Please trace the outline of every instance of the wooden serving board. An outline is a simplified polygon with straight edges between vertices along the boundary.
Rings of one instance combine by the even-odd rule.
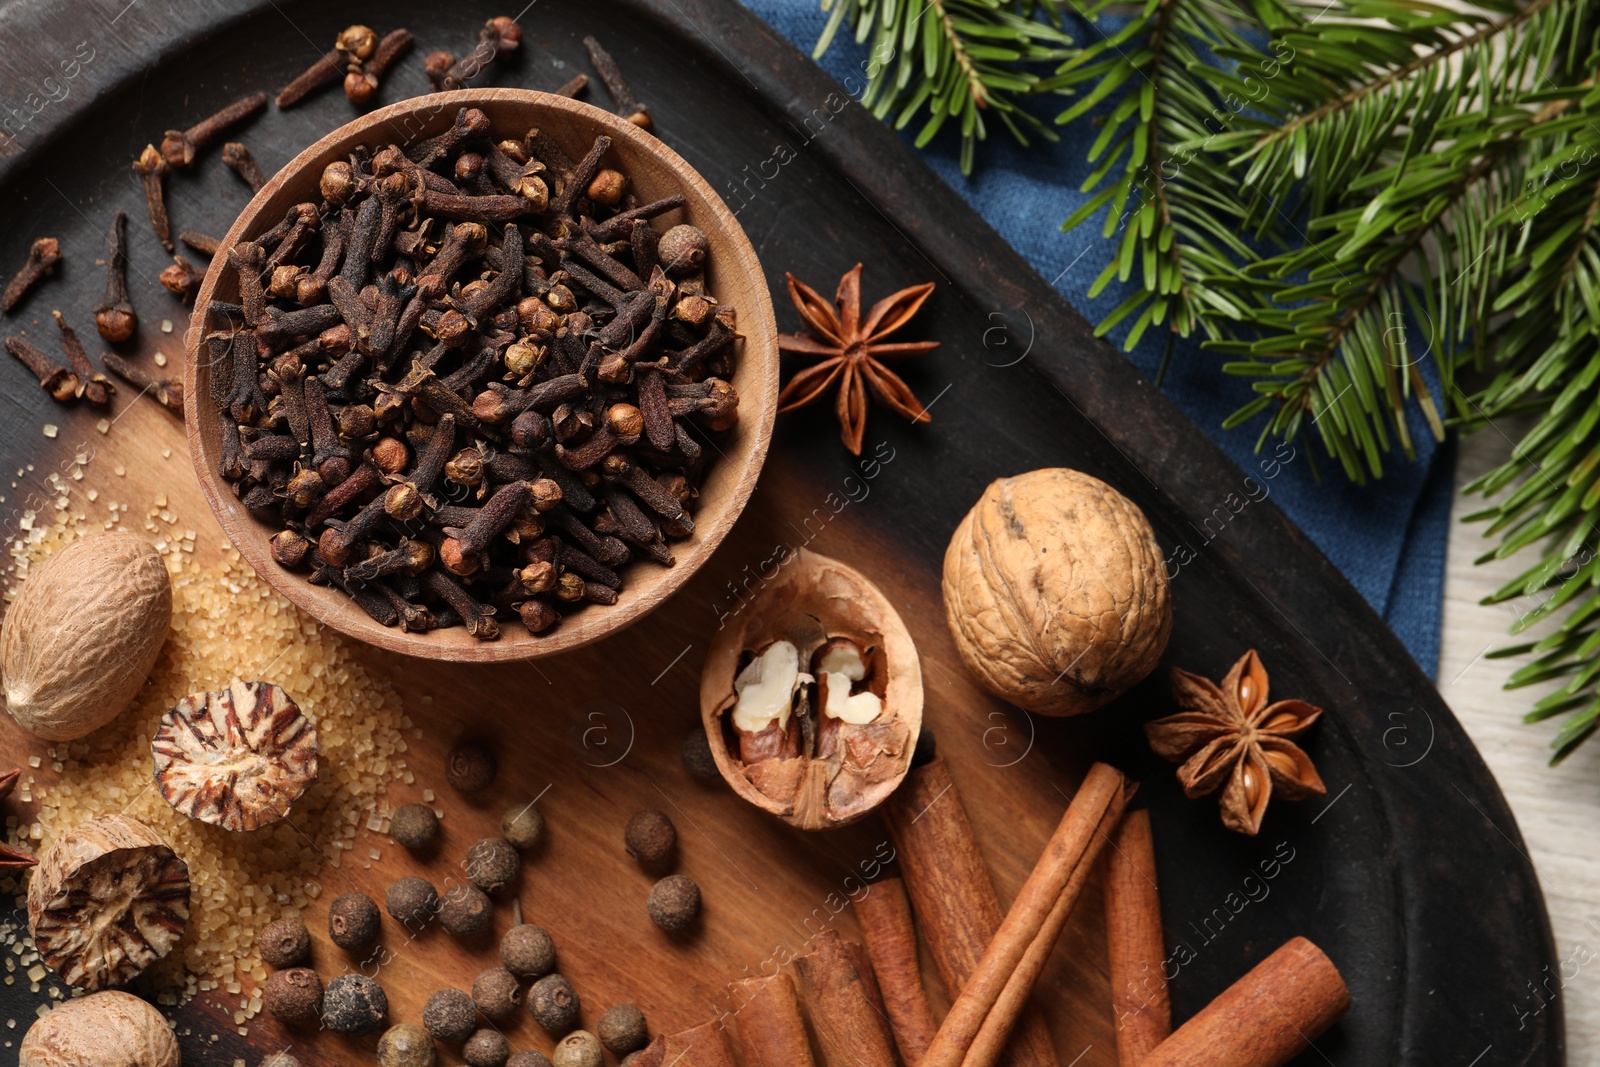
[[[842,558],[875,579],[905,617],[923,657],[928,723],[954,770],[1003,899],[1016,891],[1089,761],[1107,758],[1142,779],[1154,820],[1177,1018],[1186,1018],[1289,936],[1305,934],[1328,951],[1351,985],[1352,1012],[1300,1062],[1350,1064],[1562,1064],[1560,1001],[1528,998],[1556,960],[1535,875],[1498,788],[1431,684],[1357,593],[1259,491],[1298,452],[1283,449],[1248,480],[887,131],[778,36],[730,0],[544,0],[524,13],[524,53],[485,82],[550,89],[585,67],[580,37],[597,32],[618,57],[665,138],[729,200],[761,256],[784,330],[798,325],[780,294],[786,269],[822,288],[863,260],[867,299],[929,279],[939,286],[915,330],[945,346],[904,369],[935,423],[913,428],[875,410],[867,432],[869,462],[850,460],[824,407],[781,418],[762,481],[744,517],[712,561],[662,609],[605,643],[537,664],[466,668],[364,651],[369,668],[393,680],[423,736],[407,754],[417,782],[391,791],[396,804],[433,787],[448,810],[444,848],[422,865],[385,840],[380,862],[325,872],[328,890],[369,892],[419,868],[442,882],[470,841],[493,832],[505,804],[538,794],[550,839],[523,877],[526,915],[551,929],[590,1026],[606,1004],[633,999],[662,1033],[700,1023],[724,1010],[723,983],[800,952],[821,927],[854,936],[854,918],[836,903],[886,841],[877,818],[831,835],[804,835],[685,775],[678,741],[697,720],[697,670],[720,620],[787,548],[805,547]],[[1249,646],[1259,649],[1277,691],[1330,709],[1307,745],[1330,789],[1325,800],[1275,805],[1257,841],[1224,832],[1211,802],[1189,803],[1140,739],[1139,723],[1172,707],[1158,678],[1103,711],[1071,722],[1029,718],[980,693],[961,667],[943,621],[937,576],[948,534],[992,478],[1052,464],[1081,468],[1115,485],[1146,509],[1173,567],[1176,624],[1165,662],[1217,676]],[[153,281],[167,260],[149,233],[130,161],[143,145],[249,91],[279,89],[351,21],[414,30],[419,48],[385,83],[384,102],[427,90],[419,55],[435,48],[466,49],[485,16],[512,12],[483,2],[326,4],[19,0],[0,14],[0,190],[7,204],[0,272],[15,268],[35,235],[58,235],[68,258],[60,276],[1,326],[53,338],[47,311],[62,306],[86,329],[101,286],[101,232],[114,208],[128,211],[140,359],[162,350],[176,375],[186,315]],[[136,508],[164,494],[208,560],[222,539],[199,497],[178,420],[124,389],[109,434],[95,433],[96,413],[60,410],[10,361],[1,366],[0,472],[23,469],[0,509],[8,542],[45,477],[85,442],[95,451],[83,484],[109,483]],[[1116,1063],[1097,892],[1074,918],[1039,992],[1065,1066]],[[648,878],[621,851],[622,824],[641,806],[665,808],[679,824],[682,869],[703,885],[707,911],[697,936],[672,940],[643,917]],[[248,1062],[287,1045],[307,1065],[359,1062],[374,1042],[288,1035],[263,1016],[240,1038],[228,1014],[238,1000],[204,995],[177,1011],[186,1064]],[[416,1021],[426,995],[492,964],[437,932],[401,945],[382,975],[395,1021]],[[243,135],[268,171],[353,113],[336,88],[295,111],[263,115]],[[168,184],[175,227],[223,233],[247,193],[213,158]],[[504,756],[500,781],[482,800],[461,801],[443,785],[442,754],[464,729],[493,739]],[[16,1017],[12,1048],[42,1000],[21,983],[0,987],[0,1017]],[[5,758],[20,763],[45,750],[0,719]],[[549,1047],[524,1015],[508,1031],[514,1046]],[[326,978],[349,962],[322,939],[316,957]],[[321,930],[329,891],[307,919]],[[1288,856],[1267,884],[1259,865]]]

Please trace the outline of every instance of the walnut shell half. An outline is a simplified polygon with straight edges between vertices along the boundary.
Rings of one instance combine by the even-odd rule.
[[[701,675],[701,713],[714,760],[723,777],[743,799],[803,830],[840,827],[861,818],[894,792],[909,767],[922,722],[923,692],[919,660],[911,637],[894,607],[867,578],[841,562],[801,549],[785,559],[779,571],[739,612],[727,618],[713,642]],[[764,683],[781,705],[765,728],[739,707],[740,696]],[[776,657],[766,679],[750,683],[766,653],[786,642],[795,652]],[[772,670],[783,674],[774,685]]]
[[[0,660],[3,664],[7,710],[22,728],[34,736],[49,740],[72,740],[84,736],[113,719],[135,699],[155,663],[170,629],[171,589],[167,567],[151,545],[137,536],[115,532],[92,535],[67,545],[40,564],[20,586],[0,628]]]
[[[187,865],[153,830],[126,816],[112,815],[85,822],[56,838],[41,857],[28,888],[29,931],[42,958],[68,985],[93,990],[126,983],[169,953],[181,938],[189,916],[190,884]]]
[[[180,1052],[167,1019],[153,1006],[136,996],[118,991],[106,991],[62,1002],[30,1027],[21,1044],[17,1067],[180,1067]]]
[[[181,814],[233,831],[249,831],[280,821],[318,776],[318,737],[315,727],[281,687],[265,682],[233,681],[226,690],[188,695],[163,716],[152,743],[156,781],[165,800]]]
[[[1112,700],[1155,668],[1171,632],[1172,610],[1164,560],[1147,519],[1136,505],[1097,478],[1067,468],[1050,468],[994,481],[959,525],[947,549],[943,567],[943,594],[948,624],[965,665],[987,690],[1032,712],[1065,716],[1092,710]]]

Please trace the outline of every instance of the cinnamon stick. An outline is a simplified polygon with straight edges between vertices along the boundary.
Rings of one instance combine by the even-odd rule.
[[[885,817],[921,935],[927,945],[947,995],[954,1000],[964,986],[1003,920],[999,902],[969,819],[944,759],[936,758],[910,772],[885,806]],[[1038,1010],[1030,1005],[1018,1022],[1002,1062],[1009,1067],[1060,1067],[1048,1030]]]
[[[1296,937],[1275,951],[1165,1040],[1142,1063],[1142,1067],[1283,1067],[1302,1053],[1341,1018],[1349,1006],[1349,993],[1336,967],[1318,947],[1303,937]]]
[[[786,973],[737,980],[732,984],[739,1006],[735,1013],[739,1050],[745,1067],[814,1067],[815,1063],[792,979]]]
[[[1121,818],[1127,798],[1127,781],[1116,769],[1097,763],[1091,768],[978,965],[948,1013],[923,1060],[922,1067],[989,1067],[999,1061],[1001,1052],[1105,844]]]
[[[715,1020],[700,1025],[665,1037],[662,1043],[663,1063],[679,1067],[737,1067],[726,1030]]]
[[[1164,941],[1149,811],[1142,809],[1128,812],[1105,854],[1104,894],[1108,953],[1119,1067],[1139,1067],[1149,1053],[1171,1034],[1171,1008],[1163,965]]]
[[[938,1029],[922,982],[914,924],[904,885],[900,878],[890,876],[873,883],[854,906],[866,950],[879,987],[902,1061],[907,1064],[919,1064]]]
[[[836,931],[827,930],[816,937],[812,951],[795,959],[794,963],[823,1060],[829,1064],[849,1064],[855,1067],[895,1067],[896,1063],[890,1041],[885,1032],[882,1013],[873,1005],[862,975],[845,944]]]

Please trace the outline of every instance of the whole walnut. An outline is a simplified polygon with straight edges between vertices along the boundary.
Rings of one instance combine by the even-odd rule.
[[[146,1001],[121,991],[104,991],[80,998],[65,1000],[31,1026],[21,1042],[17,1067],[103,1067],[113,1064],[131,1067],[180,1067],[179,1048],[166,1018]]]
[[[947,621],[965,665],[987,690],[1029,711],[1062,716],[1087,712],[1107,703],[1155,669],[1171,632],[1172,612],[1165,563],[1148,521],[1136,505],[1100,480],[1072,469],[1048,468],[994,481],[955,531],[945,555],[942,584]]]

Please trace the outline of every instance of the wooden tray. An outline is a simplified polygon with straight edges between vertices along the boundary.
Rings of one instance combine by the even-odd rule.
[[[928,721],[961,786],[1003,898],[1014,893],[1090,758],[1109,758],[1143,779],[1155,822],[1169,946],[1185,961],[1171,989],[1182,1020],[1287,938],[1302,933],[1327,949],[1351,985],[1352,1012],[1300,1062],[1337,1065],[1563,1063],[1560,1000],[1528,995],[1558,967],[1536,877],[1496,784],[1431,684],[1364,601],[1260,492],[1279,468],[1264,463],[1251,483],[904,146],[778,36],[731,0],[544,0],[526,12],[523,56],[484,82],[550,89],[583,68],[582,34],[600,33],[652,109],[661,134],[721,191],[751,236],[777,295],[786,269],[825,289],[861,259],[868,299],[926,279],[940,284],[918,327],[945,347],[905,368],[911,387],[934,407],[932,427],[911,427],[875,410],[866,437],[875,468],[851,463],[824,408],[780,419],[766,473],[742,522],[703,571],[650,619],[604,644],[534,666],[454,667],[369,653],[403,690],[426,740],[411,747],[417,786],[394,791],[398,803],[432,784],[451,807],[445,855],[490,831],[503,804],[541,790],[552,841],[523,890],[529,917],[551,926],[590,1023],[606,1003],[635,999],[663,1032],[717,1015],[721,984],[810,937],[807,920],[884,838],[876,820],[834,835],[801,835],[684,776],[677,741],[695,721],[698,667],[730,595],[785,544],[837,555],[873,576],[907,618],[924,659]],[[1175,564],[1176,625],[1166,661],[1218,676],[1246,647],[1259,648],[1278,691],[1330,709],[1308,744],[1330,789],[1325,801],[1275,806],[1258,841],[1222,831],[1213,804],[1183,801],[1168,766],[1148,755],[1136,725],[1172,707],[1154,679],[1109,709],[1077,721],[1029,719],[980,694],[961,668],[942,620],[937,571],[949,533],[991,478],[1051,464],[1082,468],[1116,485],[1144,507]],[[51,335],[48,308],[75,309],[83,333],[101,285],[101,232],[113,208],[128,210],[141,332],[133,349],[177,354],[181,311],[152,281],[167,260],[149,234],[129,161],[145,143],[253,89],[277,90],[351,21],[415,30],[421,51],[468,46],[485,16],[514,12],[483,3],[303,3],[65,4],[20,0],[0,15],[0,120],[15,136],[0,143],[1,270],[14,270],[34,235],[59,235],[68,257],[62,276],[3,327]],[[0,422],[0,469],[26,468],[0,511],[8,541],[15,538],[24,500],[81,440],[95,446],[91,477],[125,463],[124,499],[143,503],[164,492],[209,554],[219,541],[184,457],[182,425],[151,403],[118,401],[118,422],[101,438],[92,412],[59,410],[9,360],[0,369],[8,416]],[[1065,1066],[1115,1063],[1097,896],[1076,915],[1040,991]],[[684,945],[658,935],[638,912],[647,881],[617,847],[626,816],[645,804],[677,811],[685,869],[702,882],[708,902],[704,934]],[[353,1061],[349,1043],[295,1040],[262,1018],[240,1039],[219,1000],[204,995],[178,1012],[186,1064],[250,1062],[288,1043],[306,1064]],[[467,983],[486,962],[437,937],[412,947],[383,975],[397,1020],[413,1020],[433,987]],[[440,757],[464,725],[491,732],[514,757],[490,799],[468,806],[448,797]],[[244,136],[268,170],[353,113],[336,88],[296,111],[263,115]],[[243,186],[212,158],[169,184],[176,225],[221,234],[245,199]],[[597,701],[632,738],[627,757],[606,768],[573,746]],[[374,893],[410,866],[392,845],[373,869],[333,871],[329,884]],[[15,1042],[41,1002],[19,983],[0,987],[0,1017],[16,1017]],[[390,76],[384,101],[426,90],[416,55]],[[1264,894],[1250,872],[1273,855],[1293,857]],[[44,753],[4,721],[7,759]],[[57,65],[75,54],[93,56],[65,81]],[[546,1048],[524,1017],[510,1037]],[[319,945],[325,975],[342,957]],[[798,325],[779,295],[780,327]],[[831,924],[852,935],[848,909]],[[1305,462],[1286,448],[1277,464]]]

